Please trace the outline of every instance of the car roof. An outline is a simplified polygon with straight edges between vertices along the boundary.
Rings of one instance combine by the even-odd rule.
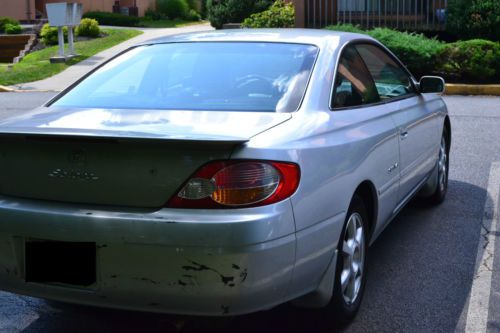
[[[333,31],[322,29],[228,29],[224,30],[219,30],[189,33],[157,38],[141,44],[154,44],[180,42],[214,42],[218,41],[231,42],[275,42],[286,43],[309,44],[320,47],[329,42],[337,42],[337,44],[343,44],[346,42],[359,39],[365,39],[374,40],[370,37],[363,34]]]

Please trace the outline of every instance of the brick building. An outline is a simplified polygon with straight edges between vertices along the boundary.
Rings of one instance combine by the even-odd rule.
[[[0,0],[0,16],[6,16],[14,18],[21,21],[31,21],[37,18],[46,17],[45,4],[47,3],[64,2],[63,0]],[[154,8],[156,0],[77,0],[73,2],[82,3],[84,12],[93,11],[97,11],[112,12],[116,2],[126,12],[128,8],[136,6],[138,9],[138,15],[143,16],[145,11],[149,8]]]

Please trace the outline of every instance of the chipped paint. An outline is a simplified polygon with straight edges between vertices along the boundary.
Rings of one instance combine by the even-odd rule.
[[[236,286],[235,276],[224,275],[215,269],[200,263],[191,260],[187,260],[192,264],[188,265],[182,266],[182,269],[186,271],[193,271],[197,272],[208,271],[214,272],[216,274],[220,277],[221,281],[225,286],[232,287]],[[242,283],[246,280],[248,274],[246,268],[237,275],[240,279],[239,282]],[[240,266],[236,264],[232,264],[232,268],[235,270],[241,270]]]
[[[143,277],[140,278],[138,277],[132,279],[139,281],[146,282],[153,284],[160,284],[160,282],[154,280],[149,278]]]
[[[240,282],[242,283],[246,281],[248,275],[247,270],[248,269],[244,269],[240,274]]]

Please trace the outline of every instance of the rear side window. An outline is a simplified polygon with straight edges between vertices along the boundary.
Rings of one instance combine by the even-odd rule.
[[[354,46],[347,46],[342,53],[337,69],[331,108],[354,107],[378,102],[380,100],[375,83],[368,70],[363,60]]]
[[[364,61],[375,83],[378,94],[382,100],[398,97],[414,93],[415,92],[409,76],[405,70],[381,48],[375,45],[367,44],[362,44],[354,46]]]
[[[90,108],[149,109],[231,111],[295,112],[301,104],[318,51],[317,47],[305,44],[245,42],[186,42],[141,46],[125,53],[100,68],[51,105],[56,106]]]

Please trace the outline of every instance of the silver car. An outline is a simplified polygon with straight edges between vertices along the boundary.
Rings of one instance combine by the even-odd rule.
[[[365,268],[369,246],[411,198],[418,193],[434,204],[442,203],[447,190],[449,148],[451,141],[451,129],[446,107],[440,96],[445,84],[440,77],[423,77],[418,83],[397,58],[380,43],[364,35],[326,31],[325,30],[246,30],[197,33],[165,38],[131,48],[93,71],[42,107],[0,123],[0,289],[60,301],[124,309],[197,315],[236,315],[268,309],[285,302],[331,311],[341,322],[351,320],[359,308],[365,284]]]

